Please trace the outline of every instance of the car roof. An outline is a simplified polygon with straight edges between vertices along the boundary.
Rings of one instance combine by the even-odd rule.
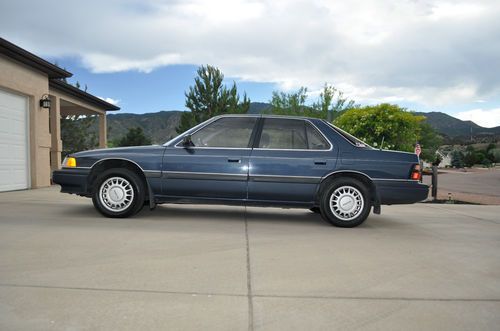
[[[281,118],[288,119],[317,120],[321,121],[321,119],[312,117],[299,116],[285,115],[265,114],[222,114],[224,115],[219,115],[214,117],[214,118],[235,117],[252,117],[273,118]]]

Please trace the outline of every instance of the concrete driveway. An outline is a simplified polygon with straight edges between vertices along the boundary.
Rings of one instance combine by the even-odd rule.
[[[423,204],[384,207],[380,216],[372,215],[362,227],[351,229],[334,228],[323,222],[319,216],[303,210],[294,210],[209,206],[161,206],[153,212],[145,210],[134,218],[120,220],[103,218],[94,209],[90,200],[59,193],[57,187],[0,194],[0,330],[147,330],[285,330],[382,329],[498,330],[500,322],[500,206],[440,205]]]

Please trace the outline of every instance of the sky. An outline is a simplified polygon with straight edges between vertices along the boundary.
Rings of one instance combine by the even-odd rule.
[[[246,91],[252,101],[269,102],[273,90],[290,92],[307,85],[310,93],[309,102],[315,101],[322,86],[327,82],[342,90],[345,95],[362,105],[391,102],[415,111],[442,111],[461,119],[471,120],[484,127],[500,126],[500,0],[459,1],[413,0],[354,0],[350,1],[316,0],[155,0],[135,0],[37,1],[17,0],[0,2],[0,32],[2,37],[65,68],[74,74],[70,81],[89,86],[87,91],[122,107],[121,112],[143,113],[164,110],[184,110],[184,92],[192,85],[198,65],[211,64],[221,69],[229,85],[235,80],[240,92]]]

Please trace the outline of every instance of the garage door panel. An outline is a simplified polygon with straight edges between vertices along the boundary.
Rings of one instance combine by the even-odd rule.
[[[14,94],[0,89],[0,191],[3,191],[28,188],[29,184],[28,173],[28,136],[27,123],[28,101],[26,97]]]
[[[9,115],[0,116],[0,132],[8,133],[10,134],[25,135],[26,131],[26,114],[21,113],[22,117],[17,114],[15,116]],[[4,113],[10,111],[7,109],[0,109],[0,113]]]

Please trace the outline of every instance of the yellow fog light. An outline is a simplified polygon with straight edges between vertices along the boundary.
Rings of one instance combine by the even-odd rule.
[[[72,157],[67,157],[63,163],[63,166],[66,167],[76,167],[76,158]]]

